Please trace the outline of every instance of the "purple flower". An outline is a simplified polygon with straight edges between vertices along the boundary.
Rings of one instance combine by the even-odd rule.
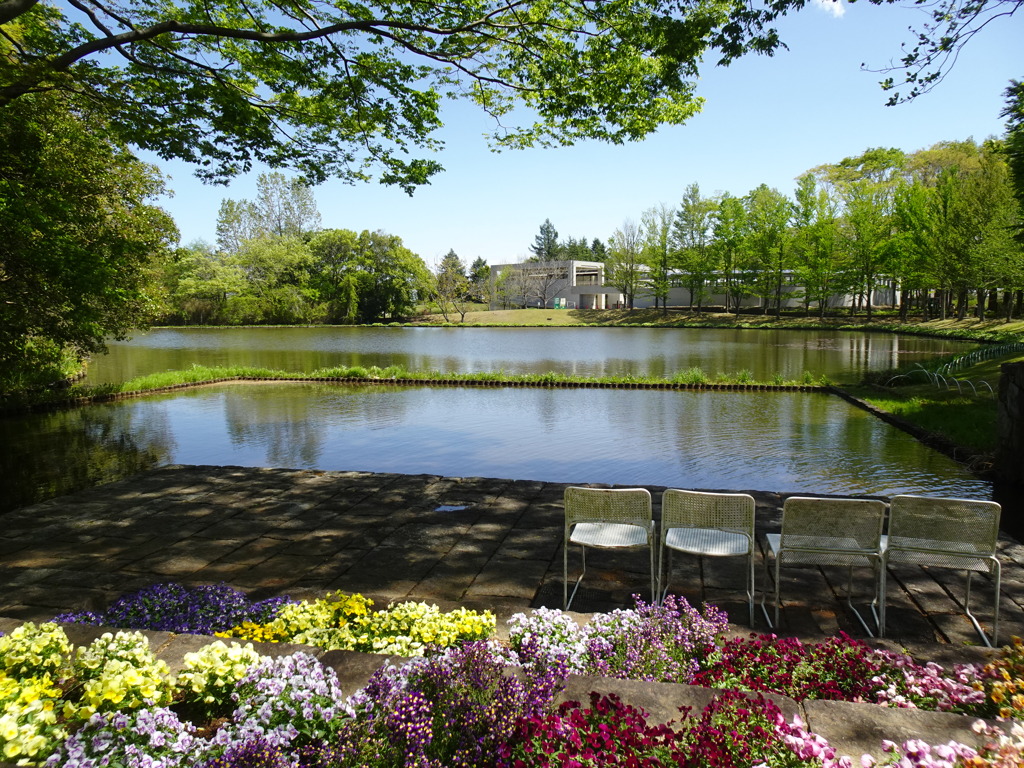
[[[250,601],[245,594],[224,584],[198,586],[190,588],[174,583],[153,585],[119,598],[104,612],[68,612],[54,617],[55,622],[110,626],[121,628],[211,635],[238,625],[245,621],[264,623],[271,620],[282,605],[293,601],[287,597],[271,598],[259,601]]]

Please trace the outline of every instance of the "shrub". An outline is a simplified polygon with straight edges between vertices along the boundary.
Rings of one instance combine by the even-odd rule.
[[[428,646],[450,647],[461,643],[486,639],[493,633],[496,623],[494,615],[487,611],[480,613],[464,609],[443,613],[435,606],[424,603],[406,602],[391,607],[387,610],[355,617],[348,623],[336,629],[315,627],[296,634],[293,640],[325,648],[405,656],[421,656]]]
[[[308,654],[298,653],[280,658],[265,658],[251,667],[237,685],[234,695],[237,705],[231,723],[220,730],[214,738],[214,745],[224,751],[252,739],[259,738],[274,746],[285,747],[300,747],[330,741],[344,723],[344,699],[336,673]]]
[[[520,722],[515,738],[502,744],[498,753],[504,766],[551,768],[566,766],[584,766],[593,767],[629,765],[638,768],[659,768],[666,765],[676,733],[667,725],[650,726],[643,711],[624,703],[614,694],[602,696],[593,691],[590,695],[591,707],[584,708],[576,701],[563,702],[556,712],[527,718]]]
[[[983,716],[1013,717],[1018,718],[1024,716],[1024,641],[1018,637],[1013,637],[1011,644],[1004,647],[999,657],[984,667],[975,686],[985,696],[985,703],[979,705],[977,712]]]
[[[239,637],[258,642],[280,642],[294,640],[299,634],[311,630],[343,627],[356,617],[368,615],[372,600],[358,594],[350,595],[343,592],[328,593],[325,598],[281,605],[273,619],[263,624],[253,621],[246,621],[216,635],[224,637]]]
[[[757,765],[772,768],[835,766],[836,754],[823,738],[805,730],[799,718],[788,724],[778,707],[760,694],[750,697],[738,691],[725,691],[715,698],[694,721],[684,722],[685,731],[675,744],[671,756],[672,764],[685,768],[728,768]],[[839,764],[852,768],[847,760]]]

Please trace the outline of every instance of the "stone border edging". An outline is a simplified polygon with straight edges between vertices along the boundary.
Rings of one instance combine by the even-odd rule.
[[[0,416],[49,411],[134,398],[186,389],[235,382],[328,383],[368,385],[415,386],[458,386],[481,387],[585,388],[696,391],[776,391],[829,392],[830,386],[797,384],[791,385],[730,383],[638,382],[562,381],[537,381],[486,379],[377,378],[369,377],[320,377],[235,376],[192,382],[185,382],[152,389],[105,393],[71,398],[52,402],[0,407]]]

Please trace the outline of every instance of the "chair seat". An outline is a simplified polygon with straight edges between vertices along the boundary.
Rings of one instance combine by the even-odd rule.
[[[693,554],[713,556],[738,556],[748,554],[750,547],[750,538],[740,533],[730,532],[715,529],[674,527],[666,531],[664,545],[675,550]]]
[[[895,537],[883,535],[881,541],[881,550],[885,552],[889,563],[918,564],[988,573],[992,571],[992,552],[979,549],[970,542],[960,542],[899,536]]]
[[[648,531],[641,526],[621,523],[578,523],[574,527],[570,537],[570,542],[586,546],[603,547],[622,547],[645,546],[649,544]]]
[[[787,539],[787,549],[783,554],[786,562],[811,565],[816,564],[846,566],[873,566],[879,557],[878,551],[864,551],[855,539],[847,537],[812,536],[806,535],[789,535]],[[769,533],[764,535],[773,556],[778,557],[781,546],[781,534]]]

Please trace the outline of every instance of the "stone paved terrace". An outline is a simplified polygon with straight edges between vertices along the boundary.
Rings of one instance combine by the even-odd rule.
[[[39,620],[69,609],[102,608],[119,595],[157,582],[176,581],[185,584],[225,582],[259,597],[285,594],[303,598],[337,589],[367,594],[383,605],[391,600],[414,599],[492,609],[501,616],[539,606],[562,607],[563,484],[493,479],[369,473],[198,466],[171,466],[8,513],[0,518],[0,616]],[[959,572],[900,566],[891,572],[889,594],[889,636],[904,645],[947,643],[955,647],[980,643],[962,609],[964,578]],[[778,632],[810,639],[844,631],[857,638],[866,633],[837,597],[845,588],[845,569],[785,568],[783,572],[783,615]],[[630,606],[633,592],[647,598],[646,552],[591,552],[589,573],[573,606],[576,611],[590,612]],[[747,621],[741,558],[699,560],[679,556],[671,588],[695,604],[706,601],[724,608],[743,630]],[[1008,537],[1002,541],[1003,573],[1001,640],[1024,631],[1024,547]],[[778,529],[782,496],[756,492],[758,533]],[[975,580],[974,608],[985,621],[990,617],[991,585],[984,577]],[[579,549],[570,551],[570,579],[579,564]],[[652,487],[657,518],[661,488]],[[764,617],[757,615],[755,630],[767,631]],[[854,581],[866,595],[871,580]]]
[[[105,608],[115,597],[153,583],[175,581],[190,585],[223,581],[256,597],[288,594],[301,599],[337,589],[371,595],[380,607],[393,600],[412,599],[495,611],[501,623],[513,613],[540,606],[561,607],[562,484],[477,478],[199,466],[171,466],[8,513],[0,518],[0,632],[26,620],[45,620],[64,610]],[[989,658],[962,612],[963,578],[957,573],[897,568],[890,579],[889,639],[877,642],[947,664]],[[969,719],[954,715],[889,710],[871,705],[819,702],[799,706],[786,700],[784,711],[802,716],[846,755],[878,750],[882,738],[924,738],[934,743],[970,738]],[[842,631],[863,639],[864,631],[836,595],[845,585],[845,572],[792,567],[784,572],[784,608],[779,632],[813,640]],[[732,631],[748,633],[741,561],[678,559],[672,589],[698,605],[702,600],[721,606],[737,621]],[[646,553],[593,553],[588,574],[573,609],[587,613],[631,606],[631,594],[646,590]],[[691,687],[577,679],[565,694],[579,699],[592,689],[611,690],[666,721],[680,704],[701,704],[713,693]],[[1021,586],[1024,582],[1024,547],[1008,538],[1002,542],[1003,578],[1001,641],[1024,632]],[[308,649],[339,670],[347,690],[359,685],[385,658]],[[207,639],[153,632],[153,645],[172,664]],[[778,529],[782,496],[757,492],[759,533]],[[992,585],[983,579],[976,586],[977,612],[988,619]],[[99,629],[71,627],[73,642],[87,642]],[[289,652],[293,646],[264,646],[261,651]],[[756,631],[768,631],[763,616],[757,615]],[[656,515],[661,488],[653,488]]]

